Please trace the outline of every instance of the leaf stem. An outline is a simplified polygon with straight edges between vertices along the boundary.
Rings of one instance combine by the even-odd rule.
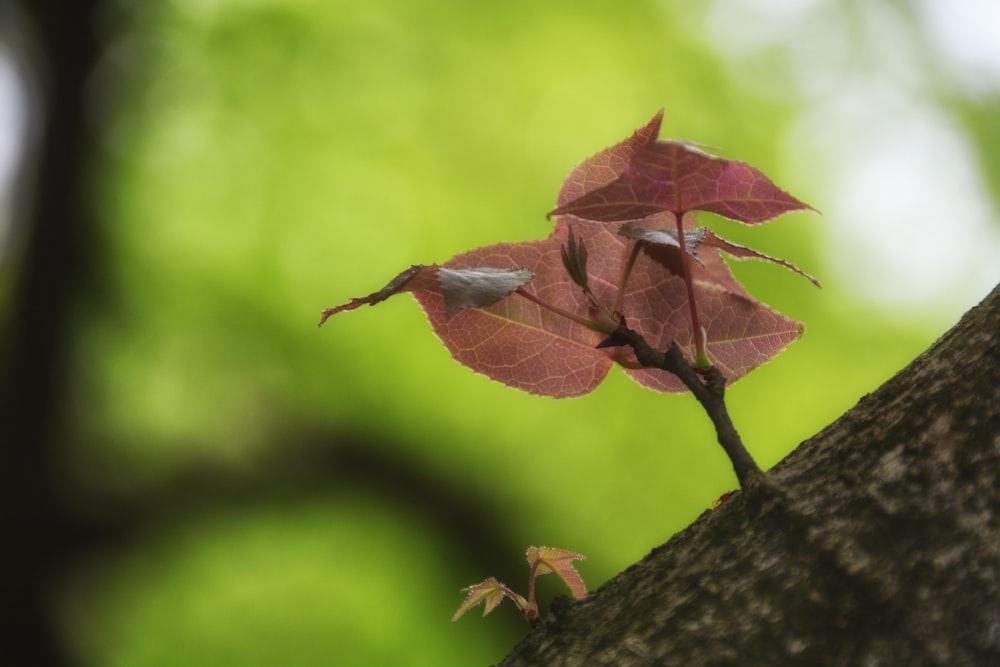
[[[631,248],[625,264],[623,268],[612,312],[616,313],[620,312],[628,279],[634,266],[636,260],[640,249],[640,244],[633,240],[631,243]]]
[[[543,300],[521,287],[514,292],[539,306],[599,333],[606,334],[611,333],[596,322],[576,315],[547,302]]]
[[[538,561],[531,564],[531,569],[529,574],[528,593],[527,601],[529,606],[531,606],[537,609],[537,604],[535,601],[535,581],[537,577]]]
[[[687,252],[683,224],[683,218],[686,212],[681,212],[676,218],[680,256],[683,278],[687,292],[692,324],[693,334],[696,350],[695,366],[699,368],[708,368],[713,366],[707,356],[704,331],[701,326],[696,304],[693,281],[690,265],[690,260]]]

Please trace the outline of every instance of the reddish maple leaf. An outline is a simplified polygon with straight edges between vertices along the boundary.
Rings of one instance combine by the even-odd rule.
[[[719,159],[686,142],[656,140],[662,119],[662,110],[629,140],[619,146],[607,164],[592,164],[588,166],[589,173],[564,197],[560,195],[560,204],[550,215],[570,214],[589,220],[610,222],[641,219],[658,213],[669,212],[679,219],[687,212],[697,210],[709,211],[748,224],[764,222],[789,211],[811,208],[778,188],[760,171],[746,163]],[[609,171],[616,175],[600,187],[594,187]]]
[[[777,354],[801,335],[802,326],[757,302],[739,285],[720,256],[720,251],[740,259],[754,257],[791,265],[729,242],[704,229],[683,229],[677,220],[693,225],[692,208],[717,211],[749,223],[806,206],[775,188],[760,172],[744,164],[718,160],[676,142],[657,142],[661,113],[627,139],[585,160],[567,178],[558,197],[555,231],[545,240],[503,243],[463,253],[440,265],[410,267],[378,292],[323,312],[323,321],[332,314],[381,301],[398,292],[410,290],[426,312],[433,329],[457,361],[500,382],[533,393],[558,397],[580,396],[597,388],[615,362],[643,386],[660,391],[686,392],[687,388],[672,372],[640,367],[629,348],[596,348],[624,320],[654,348],[664,349],[676,341],[689,359],[704,356],[732,382]],[[693,328],[689,308],[697,301],[701,324]],[[607,225],[608,220],[631,221],[623,226]],[[644,216],[640,223],[623,216]],[[698,264],[682,260],[689,254]]]
[[[723,264],[713,269],[711,260],[698,258],[702,271],[696,272],[685,256],[690,235],[699,245],[707,235],[707,246],[741,259],[753,257],[777,262],[817,282],[787,262],[771,258],[700,229],[691,230],[698,210],[710,211],[747,224],[760,223],[790,211],[810,208],[773,184],[762,172],[744,163],[716,158],[685,142],[656,141],[662,118],[662,110],[627,140],[584,162],[568,177],[552,215],[599,222],[627,222],[619,232],[644,244],[675,246],[678,250],[667,254],[669,272],[681,278],[691,319],[692,336],[698,365],[719,365],[720,350],[709,351],[709,328],[720,305],[718,295],[699,295],[698,285],[713,285],[729,292],[728,300],[743,299],[764,308],[740,287]],[[759,309],[755,330],[748,333],[747,342],[753,340],[756,353],[745,359],[768,359],[786,346],[788,331],[777,338],[767,335],[766,328],[782,325],[774,316]],[[760,364],[754,363],[742,370],[731,367],[727,376],[731,381]],[[720,353],[732,363],[738,361],[740,350]],[[633,223],[637,219],[646,219],[646,226]],[[749,309],[736,306],[743,313]]]
[[[441,295],[430,291],[414,291],[414,296],[424,309],[434,331],[457,361],[504,384],[533,393],[558,397],[579,396],[590,392],[600,384],[613,364],[618,353],[600,350],[595,347],[605,336],[526,298],[508,298],[488,307],[465,310],[449,318]],[[564,269],[561,259],[561,247],[567,231],[559,230],[547,239],[516,244],[504,243],[463,253],[442,265],[451,269],[482,265],[517,265],[529,269],[534,275],[529,287],[532,295],[581,319],[589,318],[589,303]]]

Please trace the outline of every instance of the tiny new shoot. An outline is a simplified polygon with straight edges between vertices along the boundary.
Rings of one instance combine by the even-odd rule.
[[[538,576],[554,573],[566,584],[575,599],[582,599],[587,595],[586,587],[581,577],[572,565],[572,561],[586,559],[583,555],[556,548],[529,546],[526,555],[530,567],[527,597],[522,596],[492,577],[474,585],[461,589],[468,595],[453,616],[452,621],[456,621],[470,609],[481,603],[484,605],[483,617],[491,612],[506,598],[511,599],[522,615],[530,624],[535,625],[542,621],[535,595],[535,582]]]

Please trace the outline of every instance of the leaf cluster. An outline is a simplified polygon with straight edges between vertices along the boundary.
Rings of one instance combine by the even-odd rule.
[[[399,292],[411,292],[427,314],[431,326],[455,359],[477,372],[520,390],[560,398],[587,394],[598,386],[615,363],[642,386],[658,391],[685,392],[688,388],[674,373],[642,364],[629,346],[614,343],[612,335],[626,324],[655,350],[677,345],[693,366],[717,369],[730,383],[771,359],[802,334],[802,325],[758,302],[738,283],[721,257],[773,261],[818,282],[787,262],[728,241],[696,223],[698,211],[708,211],[753,226],[787,212],[811,208],[775,186],[763,173],[745,163],[717,158],[686,142],[658,140],[662,110],[630,137],[585,160],[566,178],[550,216],[556,220],[552,234],[543,240],[496,244],[462,253],[439,265],[414,265],[397,275],[383,289],[322,312],[321,326],[332,314],[378,303]]]

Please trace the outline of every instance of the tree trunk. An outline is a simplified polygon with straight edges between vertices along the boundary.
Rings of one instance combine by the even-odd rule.
[[[545,620],[500,664],[506,667],[709,665],[1000,665],[1000,286],[924,354],[816,436],[805,442],[767,475],[771,483],[752,497],[738,493],[577,604],[557,599]]]

